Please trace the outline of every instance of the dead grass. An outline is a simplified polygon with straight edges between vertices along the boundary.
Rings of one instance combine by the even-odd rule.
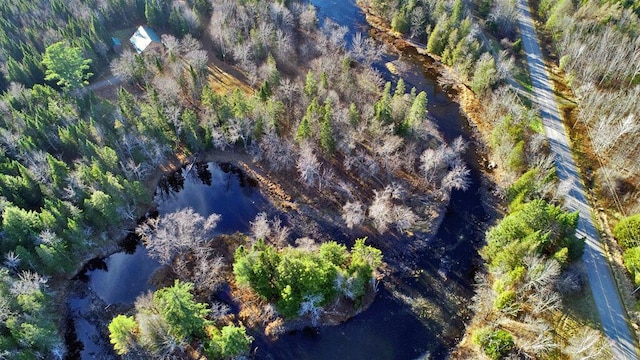
[[[208,67],[209,73],[209,84],[213,91],[219,94],[224,94],[233,92],[236,88],[247,94],[253,94],[254,90],[249,86],[245,75],[238,69],[222,62],[218,60],[214,57],[210,57],[210,63]]]

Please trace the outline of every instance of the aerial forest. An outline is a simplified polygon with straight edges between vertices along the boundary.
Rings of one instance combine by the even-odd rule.
[[[429,110],[430,97],[396,76],[386,76],[379,70],[393,48],[385,38],[354,32],[328,18],[319,20],[318,9],[304,0],[5,0],[0,7],[0,359],[62,359],[68,357],[68,285],[92,259],[118,252],[124,239],[132,235],[163,268],[155,276],[155,290],[139,295],[133,304],[103,311],[110,317],[100,333],[109,341],[112,355],[127,358],[225,359],[251,355],[257,335],[273,339],[292,330],[342,323],[370,306],[386,276],[409,272],[407,263],[436,233],[454,193],[469,190],[471,170],[463,160],[469,145],[461,137],[446,142]],[[481,227],[485,239],[475,250],[473,287],[464,337],[452,351],[453,358],[556,358],[608,356],[603,338],[570,304],[586,294],[579,262],[585,242],[575,235],[579,215],[562,208],[571,185],[558,181],[538,110],[520,93],[531,88],[519,33],[516,0],[358,0],[369,21],[395,38],[407,40],[439,65],[438,85],[459,101],[474,127],[474,147],[488,163],[477,195],[498,210]],[[640,224],[638,138],[640,43],[637,1],[540,1],[535,4],[550,58],[557,61],[562,80],[576,100],[563,109],[594,155],[586,174],[597,195],[617,211],[612,232],[622,248],[624,263],[636,285],[640,285]],[[158,182],[184,166],[210,160],[238,163],[256,180],[270,204],[247,225],[248,231],[220,235],[218,214],[204,216],[189,208],[158,214]],[[156,30],[162,47],[156,51],[137,51],[128,41],[140,24]],[[124,46],[116,50],[116,36]]]
[[[280,236],[248,236],[230,241],[239,247],[231,258],[217,256],[206,231],[216,219],[199,219],[195,213],[180,213],[135,224],[153,207],[154,179],[173,164],[211,152],[238,154],[270,175],[292,180],[293,186],[325,203],[345,228],[368,227],[375,233],[429,231],[453,189],[466,190],[468,171],[461,158],[465,143],[445,144],[428,117],[426,94],[386,81],[368,65],[380,56],[381,47],[370,40],[347,48],[346,29],[328,20],[320,23],[312,6],[296,1],[275,2],[118,0],[114,1],[13,1],[1,3],[1,66],[2,110],[0,185],[2,196],[2,312],[1,349],[3,356],[20,358],[63,357],[66,351],[60,327],[58,288],[93,255],[114,247],[135,227],[152,255],[174,270],[175,283],[137,301],[131,313],[116,317],[110,325],[111,340],[118,353],[167,355],[197,351],[212,357],[229,357],[248,351],[250,340],[241,323],[221,310],[217,316],[207,298],[220,282],[230,282],[273,304],[284,319],[304,315],[315,319],[319,310],[341,296],[358,305],[375,284],[375,270],[382,264],[380,252],[358,240],[349,254],[343,244],[325,242],[323,234],[302,233],[325,243],[297,242],[281,229]],[[154,55],[138,54],[126,47],[118,56],[111,51],[111,32],[145,23],[162,33],[163,51]],[[222,91],[209,80],[213,61],[237,68],[240,86]],[[99,96],[87,85],[110,71],[123,85],[108,96]],[[167,225],[186,221],[202,224],[201,233],[168,234]],[[187,275],[179,271],[186,260],[193,261]],[[273,228],[273,221],[263,217],[255,220]],[[317,279],[317,283],[299,283],[307,275]],[[168,236],[184,239],[183,243],[170,242]],[[263,276],[274,277],[265,289]],[[200,280],[208,276],[214,279],[204,286]],[[189,311],[172,313],[173,306]]]

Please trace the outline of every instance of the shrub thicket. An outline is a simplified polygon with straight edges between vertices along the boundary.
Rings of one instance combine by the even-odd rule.
[[[474,343],[481,347],[487,356],[492,359],[496,360],[504,358],[511,350],[514,346],[513,336],[508,332],[500,329],[496,330],[488,328],[482,328],[475,331],[472,338]]]
[[[636,214],[622,219],[613,229],[613,233],[616,238],[621,246],[626,249],[640,245],[640,214]]]
[[[317,308],[323,306],[335,299],[337,295],[345,296],[358,302],[372,283],[374,270],[381,265],[382,257],[380,250],[364,245],[365,239],[358,239],[350,252],[342,245],[332,242],[323,243],[317,251],[298,248],[287,248],[278,250],[259,239],[250,249],[242,246],[236,250],[233,270],[238,284],[251,287],[261,297],[275,304],[280,313],[286,318],[291,318],[301,314],[302,305]]]

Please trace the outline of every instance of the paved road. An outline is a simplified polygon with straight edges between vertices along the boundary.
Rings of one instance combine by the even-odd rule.
[[[629,328],[627,316],[625,312],[610,268],[591,216],[592,211],[584,192],[584,188],[573,160],[567,137],[544,62],[533,25],[527,0],[518,0],[520,28],[534,90],[534,97],[540,110],[546,134],[550,143],[552,153],[554,154],[558,177],[560,181],[568,179],[573,183],[573,187],[565,199],[565,204],[570,211],[579,211],[580,217],[577,230],[577,236],[586,238],[586,243],[583,259],[588,277],[602,325],[603,330],[609,341],[614,359],[639,359],[635,340]]]

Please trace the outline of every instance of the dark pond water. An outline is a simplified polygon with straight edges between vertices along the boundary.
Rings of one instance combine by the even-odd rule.
[[[244,232],[249,229],[249,222],[253,220],[259,211],[267,202],[259,193],[255,180],[246,177],[242,171],[235,166],[225,163],[220,164],[212,163],[198,163],[188,166],[161,181],[156,197],[159,213],[164,215],[190,206],[196,212],[205,217],[215,213],[222,216],[215,230],[219,234],[233,233],[237,231]]]
[[[229,164],[200,163],[189,165],[173,174],[162,179],[156,193],[159,216],[190,206],[196,212],[205,217],[214,213],[222,215],[215,232],[222,234],[248,230],[249,223],[267,203],[256,188],[256,184],[249,179],[237,168]],[[88,287],[99,297],[104,305],[132,304],[138,296],[154,288],[148,283],[152,273],[161,266],[158,262],[149,257],[144,247],[137,244],[135,237],[129,237],[124,251],[112,255],[104,259],[93,259],[78,276],[78,280],[86,282]],[[83,344],[79,350],[77,345],[72,358],[89,359],[102,358],[108,355],[96,341],[100,335],[93,319],[96,310],[88,297],[76,297],[69,300],[69,306],[77,338]]]

